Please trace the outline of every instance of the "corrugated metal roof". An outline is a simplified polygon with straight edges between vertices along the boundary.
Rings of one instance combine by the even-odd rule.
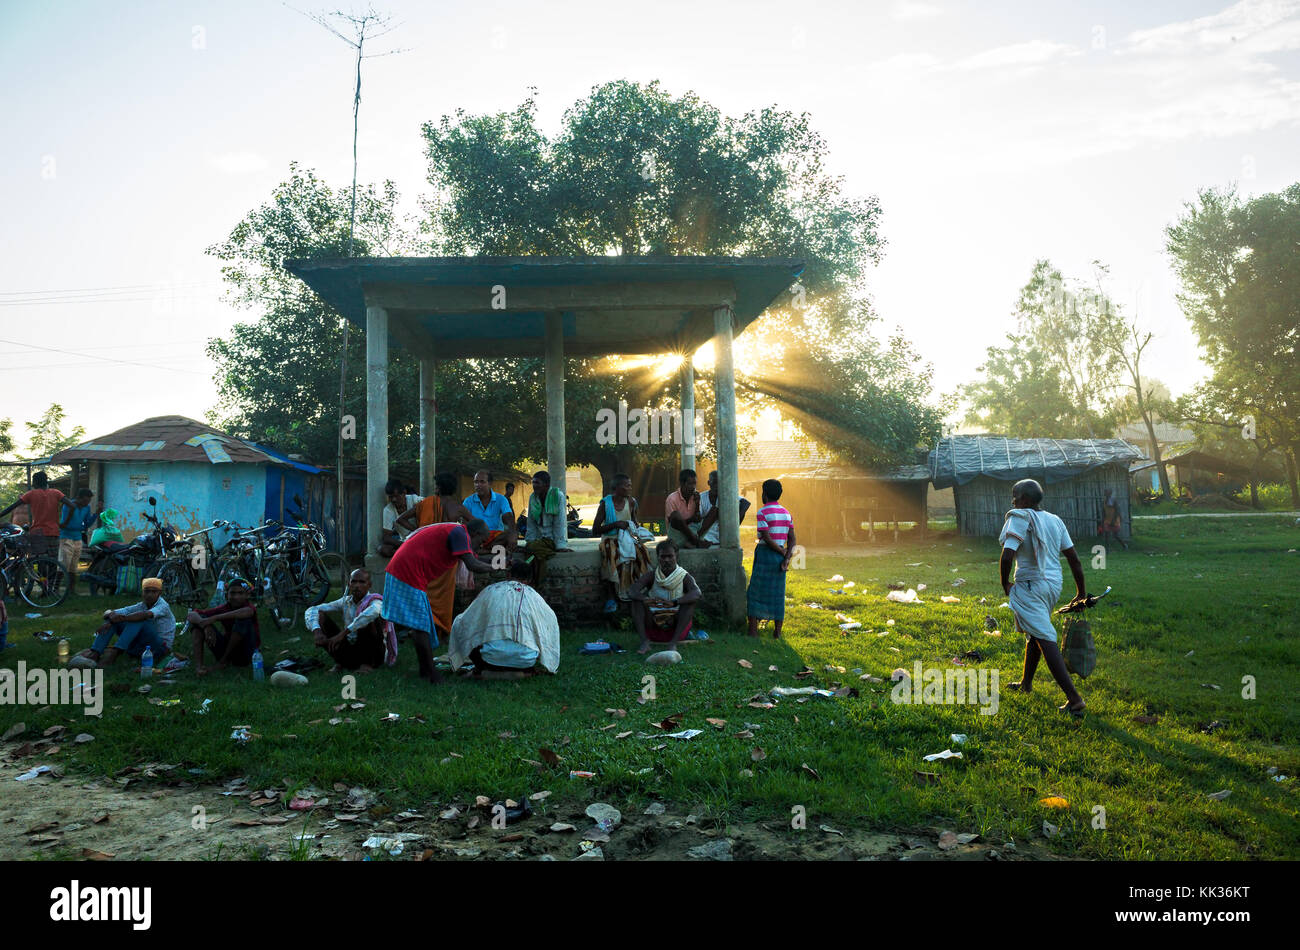
[[[283,461],[242,440],[192,419],[180,416],[161,416],[148,419],[57,453],[52,458],[52,464],[64,464],[75,461],[189,461],[216,464],[231,462],[283,465],[297,465],[289,461]]]
[[[750,442],[739,461],[739,469],[785,469],[793,471],[809,471],[830,466],[833,460],[821,452],[814,443],[783,440],[761,440]]]
[[[956,485],[964,485],[981,475],[1012,482],[1021,478],[1035,478],[1047,484],[1059,482],[1099,467],[1116,462],[1128,463],[1143,456],[1139,450],[1122,439],[1013,439],[997,437],[955,436],[940,440],[929,456],[929,470],[935,487],[941,489]]]

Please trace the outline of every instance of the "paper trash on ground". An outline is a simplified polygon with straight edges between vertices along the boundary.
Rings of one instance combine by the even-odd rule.
[[[963,758],[962,753],[952,751],[947,749],[941,752],[924,756],[924,760],[928,762],[932,761],[955,758]]]

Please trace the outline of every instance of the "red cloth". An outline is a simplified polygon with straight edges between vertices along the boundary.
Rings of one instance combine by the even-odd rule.
[[[64,497],[63,493],[56,489],[32,489],[20,496],[20,501],[30,506],[31,514],[31,532],[53,537],[58,534],[58,521],[59,507]]]
[[[390,560],[385,571],[389,574],[420,591],[426,590],[431,582],[455,567],[460,556],[471,552],[468,533],[463,525],[452,523],[440,523],[421,527],[409,535]]]

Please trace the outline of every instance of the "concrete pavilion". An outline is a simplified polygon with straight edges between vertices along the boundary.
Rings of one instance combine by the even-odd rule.
[[[347,319],[367,332],[367,551],[376,551],[380,540],[384,482],[388,479],[388,366],[390,347],[404,347],[420,359],[420,490],[432,493],[436,468],[436,368],[438,360],[545,356],[547,465],[553,484],[566,491],[564,358],[678,353],[687,356],[681,371],[683,416],[694,418],[694,372],[689,356],[709,339],[714,343],[720,497],[739,497],[733,339],[791,287],[803,270],[803,262],[795,259],[696,257],[529,257],[409,258],[352,258],[285,261],[285,267]],[[744,583],[736,509],[725,505],[720,512],[720,548],[685,553],[714,560],[727,617],[744,617]],[[693,445],[683,445],[683,467],[694,467]]]

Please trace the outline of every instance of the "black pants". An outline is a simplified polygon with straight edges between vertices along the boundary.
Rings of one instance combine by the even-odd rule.
[[[377,668],[383,665],[385,657],[385,640],[383,620],[379,619],[358,630],[356,643],[349,643],[346,637],[336,645],[326,645],[325,649],[336,663],[347,669],[356,669],[363,665]],[[321,630],[327,639],[337,636],[342,631],[335,620],[329,615],[322,613],[319,619]]]

